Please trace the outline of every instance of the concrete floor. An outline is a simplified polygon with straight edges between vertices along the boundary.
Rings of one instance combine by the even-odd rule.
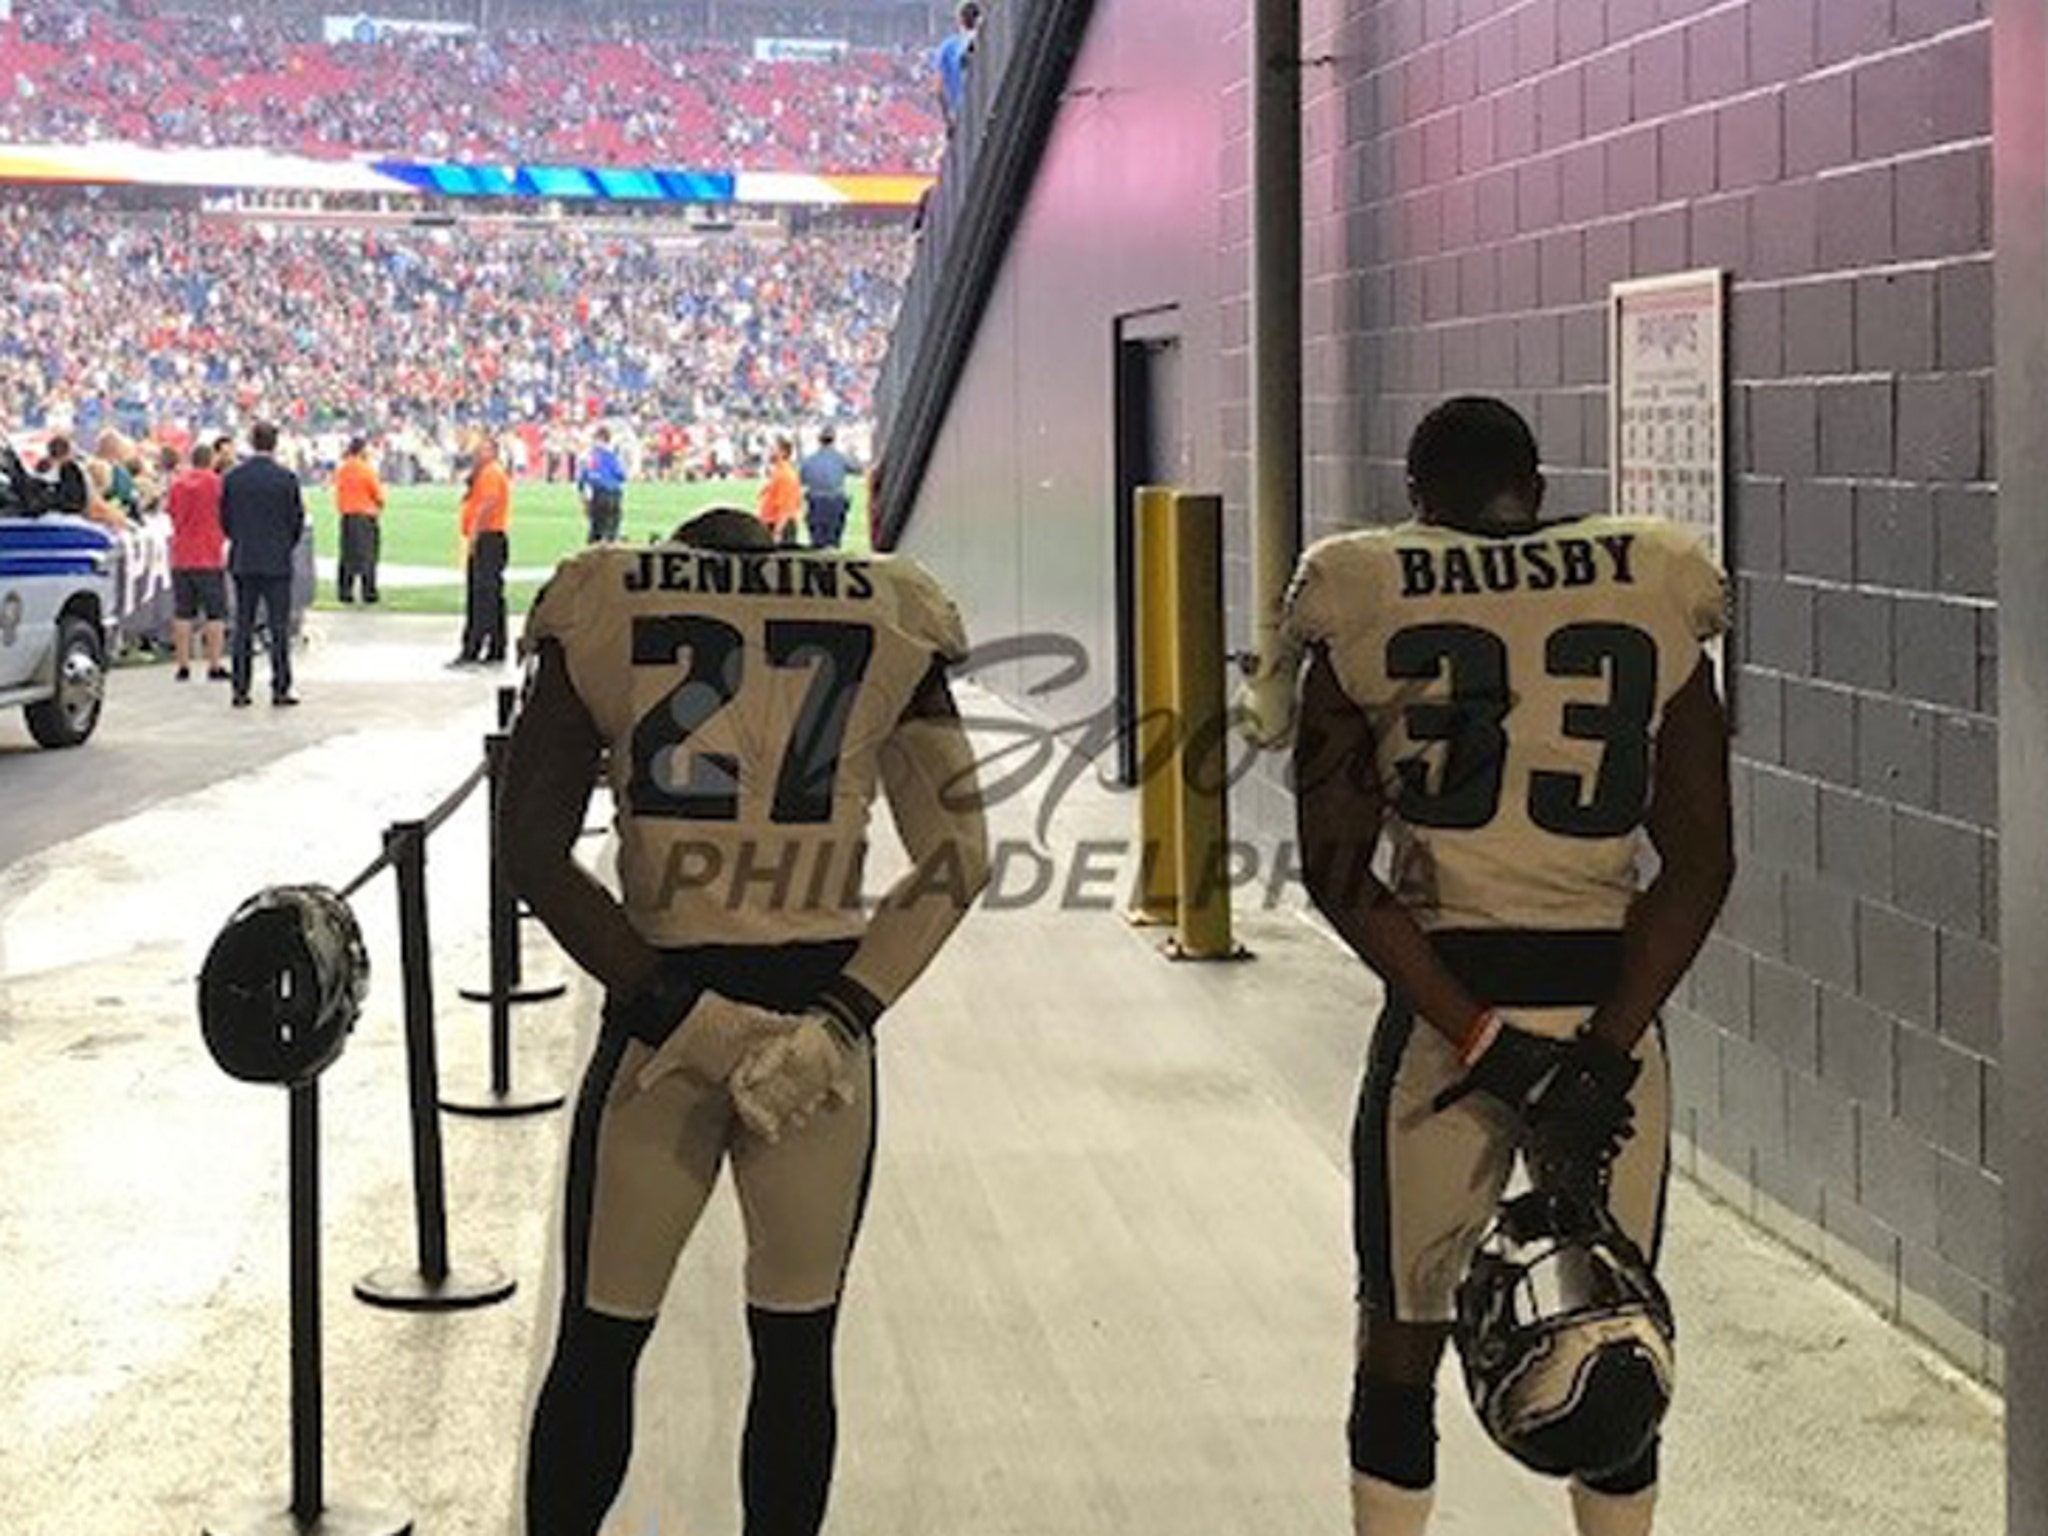
[[[1350,1332],[1345,1139],[1373,984],[1317,931],[1282,913],[1248,920],[1251,965],[1173,967],[1116,917],[1048,903],[980,913],[887,1027],[882,1156],[842,1333],[843,1447],[832,1529],[907,1535],[1344,1531],[1342,1424]],[[475,763],[497,677],[443,672],[451,622],[356,614],[315,617],[298,712],[242,711],[159,668],[119,672],[102,735],[75,754],[35,754],[0,736],[0,1112],[11,1174],[0,1187],[0,1531],[9,1536],[182,1536],[254,1494],[282,1506],[287,1486],[283,1095],[226,1081],[203,1053],[192,1012],[193,979],[217,924],[245,893],[281,879],[344,880],[373,854],[385,823],[422,814]],[[444,1122],[455,1258],[497,1264],[521,1282],[511,1303],[464,1315],[407,1317],[364,1309],[347,1292],[358,1274],[412,1257],[392,887],[380,880],[356,901],[376,965],[371,1003],[347,1057],[324,1081],[328,1480],[332,1497],[401,1504],[434,1536],[513,1534],[518,1445],[553,1299],[551,1224],[564,1118]],[[1790,1254],[1690,1187],[1677,1189],[1666,1273],[1681,1314],[1681,1372],[1660,1529],[1678,1536],[1992,1536],[2003,1527],[1998,1404]],[[741,1382],[737,1219],[722,1198],[681,1268],[643,1380],[640,1449],[612,1536],[724,1536],[737,1530],[733,1460]],[[479,802],[436,835],[430,862],[444,1088],[484,1081],[482,1011],[454,994],[482,976],[484,830]],[[1514,1472],[1479,1437],[1448,1374],[1439,1531],[1554,1536],[1569,1530],[1560,1491]],[[591,1014],[579,988],[520,1015],[520,1084],[570,1086]],[[1090,787],[1070,798],[1049,839],[1064,873],[1076,839],[1123,834],[1128,806]],[[1030,836],[1021,803],[997,818],[1003,836]],[[561,972],[543,937],[531,938],[530,969]]]

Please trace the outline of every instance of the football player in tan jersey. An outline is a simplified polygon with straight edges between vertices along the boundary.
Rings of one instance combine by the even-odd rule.
[[[910,562],[777,550],[752,514],[722,508],[691,521],[666,545],[596,547],[565,561],[535,604],[522,646],[534,664],[526,703],[515,724],[498,825],[515,885],[566,950],[606,988],[605,1016],[575,1111],[567,1186],[565,1287],[554,1356],[535,1410],[527,1461],[527,1536],[595,1536],[628,1468],[635,1369],[678,1256],[727,1161],[747,1230],[747,1316],[754,1368],[740,1467],[747,1536],[813,1536],[824,1520],[836,1435],[831,1351],[838,1303],[873,1165],[875,1023],[931,961],[986,881],[987,851],[972,754],[944,676],[967,648],[956,610],[931,578]],[[601,760],[617,806],[619,900],[571,856]],[[868,816],[884,793],[912,866],[869,911],[861,895]]]
[[[1361,1329],[1350,1420],[1354,1521],[1359,1536],[1422,1536],[1435,1481],[1435,1387],[1457,1287],[1531,1131],[1557,1177],[1590,1180],[1630,1239],[1655,1256],[1668,1160],[1667,1078],[1656,1014],[1705,940],[1732,879],[1726,724],[1704,644],[1724,628],[1723,579],[1699,545],[1678,526],[1653,519],[1594,518],[1539,524],[1544,486],[1534,440],[1521,416],[1498,400],[1461,398],[1437,407],[1414,432],[1406,468],[1418,521],[1326,539],[1305,553],[1288,598],[1286,638],[1307,652],[1294,749],[1299,838],[1311,899],[1386,985],[1352,1136]],[[1655,1445],[1627,1468],[1570,1487],[1581,1536],[1643,1536],[1652,1526]],[[1638,853],[1645,838],[1661,861],[1655,879],[1638,888]],[[1383,832],[1392,846],[1388,881],[1371,868]]]

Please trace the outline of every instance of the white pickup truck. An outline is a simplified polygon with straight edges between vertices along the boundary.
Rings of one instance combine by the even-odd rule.
[[[20,516],[0,510],[0,707],[23,707],[29,732],[45,748],[83,744],[96,727],[104,698],[109,626],[115,615],[113,538],[105,529],[85,519],[66,515]]]

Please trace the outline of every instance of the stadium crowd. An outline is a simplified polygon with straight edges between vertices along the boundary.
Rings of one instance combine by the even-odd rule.
[[[15,429],[65,428],[88,440],[107,426],[173,440],[270,416],[297,433],[404,433],[426,451],[476,429],[574,432],[599,419],[626,421],[680,472],[707,474],[754,466],[792,423],[863,423],[911,253],[903,230],[823,229],[773,241],[734,235],[686,243],[549,226],[541,230],[374,228],[263,224],[187,211],[127,212],[54,196],[0,202],[0,270],[7,272],[10,334],[0,349],[0,410]]]
[[[858,49],[826,62],[759,62],[743,47],[659,37],[620,38],[525,29],[459,36],[401,34],[370,42],[325,42],[305,31],[305,20],[239,15],[217,24],[116,16],[72,3],[22,5],[0,28],[0,141],[69,143],[108,139],[168,147],[261,147],[321,156],[372,154],[467,160],[829,172],[925,172],[937,164],[944,142],[925,49]]]

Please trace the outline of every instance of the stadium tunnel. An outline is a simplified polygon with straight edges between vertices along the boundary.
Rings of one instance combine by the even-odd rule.
[[[1407,515],[1400,455],[1420,414],[1446,393],[1498,393],[1536,424],[1555,515],[1605,509],[1617,484],[1614,316],[1646,279],[1704,275],[1722,306],[1722,544],[1737,614],[1723,669],[1734,720],[1740,876],[1721,923],[1669,1010],[1683,1169],[1701,1186],[2007,1398],[2012,1536],[2048,1533],[2048,1305],[2031,1279],[2048,1259],[2048,1199],[2010,1172],[2036,1164],[2048,1107],[2039,796],[2048,626],[2032,603],[1999,602],[1998,572],[2040,568],[2048,436],[2036,404],[2048,352],[2048,205],[2043,198],[2048,9],[2040,0],[1806,0],[1248,5],[1225,0],[1101,0],[1041,7],[1033,34],[1006,33],[948,167],[883,383],[879,534],[944,577],[984,640],[1052,633],[1077,638],[1093,666],[1048,698],[1029,662],[997,661],[978,677],[1037,718],[1129,717],[1133,642],[1130,492],[1150,481],[1221,493],[1226,511],[1229,644],[1253,652],[1272,592],[1260,526],[1307,538]],[[1289,206],[1262,178],[1299,156],[1298,287],[1262,281],[1262,210]],[[1234,788],[1235,828],[1270,849],[1291,825],[1279,761]],[[1266,111],[1299,90],[1299,129]],[[1300,373],[1270,368],[1292,341]]]

